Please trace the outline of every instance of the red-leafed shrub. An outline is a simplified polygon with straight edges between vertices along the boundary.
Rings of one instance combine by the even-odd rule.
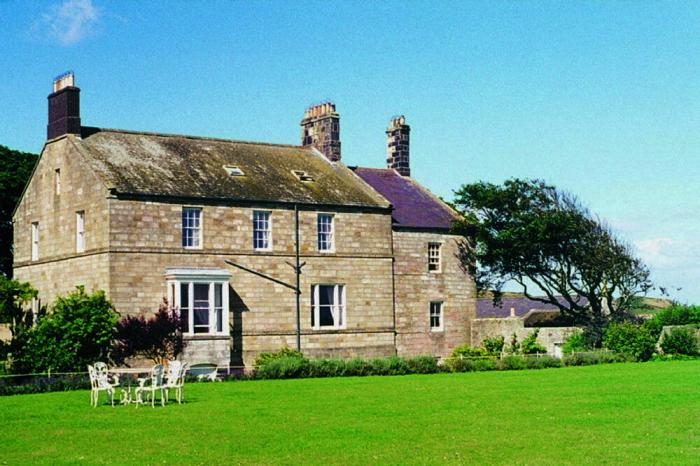
[[[148,319],[142,315],[136,316],[126,315],[117,322],[113,348],[113,358],[116,363],[123,363],[127,358],[144,357],[159,363],[167,359],[174,359],[183,351],[185,344],[182,334],[183,328],[183,322],[177,309],[170,306],[165,298],[154,315]]]

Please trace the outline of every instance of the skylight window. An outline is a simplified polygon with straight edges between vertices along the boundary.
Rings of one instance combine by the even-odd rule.
[[[313,182],[314,178],[306,172],[305,171],[297,170],[292,170],[292,172],[296,178],[297,177],[300,181],[307,182]]]
[[[245,176],[244,172],[238,167],[236,166],[224,166],[224,168],[228,174],[230,176],[237,177],[241,176]]]

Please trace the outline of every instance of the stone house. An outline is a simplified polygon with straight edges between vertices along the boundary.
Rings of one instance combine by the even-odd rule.
[[[44,305],[79,286],[104,290],[120,314],[154,312],[164,297],[177,307],[186,321],[187,358],[192,364],[211,363],[221,366],[250,365],[257,353],[297,345],[296,293],[282,283],[294,284],[297,246],[303,266],[299,279],[300,320],[298,329],[302,352],[310,356],[369,357],[428,354],[443,357],[455,346],[469,340],[476,305],[474,281],[463,268],[459,258],[461,239],[448,233],[456,213],[409,177],[409,128],[403,117],[392,120],[387,131],[387,169],[348,167],[341,162],[339,115],[331,102],[308,108],[301,123],[302,145],[283,145],[108,129],[81,126],[79,91],[71,73],[56,79],[49,101],[48,139],[14,215],[14,277],[34,284]]]

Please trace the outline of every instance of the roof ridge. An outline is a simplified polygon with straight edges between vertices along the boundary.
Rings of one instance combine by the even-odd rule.
[[[229,142],[243,144],[267,146],[292,148],[304,150],[309,150],[307,147],[299,145],[263,142],[222,138],[202,136],[167,133],[154,132],[130,130],[111,128],[91,127],[83,126],[82,129],[93,130],[97,130],[94,132],[106,132],[121,133],[139,135],[165,137],[176,137],[188,139],[221,142]]]
[[[395,174],[395,170],[394,169],[386,168],[382,168],[366,167],[356,166],[355,169],[366,170],[379,171],[390,172],[394,172]]]

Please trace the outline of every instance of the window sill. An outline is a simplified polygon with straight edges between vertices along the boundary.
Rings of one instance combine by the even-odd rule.
[[[226,340],[231,338],[231,336],[227,334],[205,334],[201,333],[199,334],[184,334],[183,337],[184,340]]]

